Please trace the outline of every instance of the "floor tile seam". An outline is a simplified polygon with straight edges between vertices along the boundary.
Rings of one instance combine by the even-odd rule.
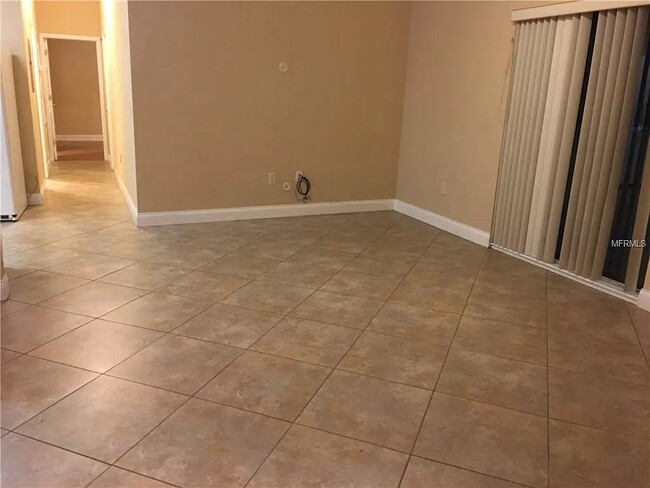
[[[138,263],[134,260],[125,258],[120,258],[111,256],[101,255],[99,256],[106,257],[112,257],[115,259],[121,259],[131,261],[130,263],[122,267],[109,272],[100,276],[92,278],[88,278],[87,276],[83,276],[68,274],[58,271],[54,271],[50,268],[54,268],[60,265],[65,264],[85,256],[93,255],[97,255],[97,253],[83,252],[83,254],[62,262],[53,265],[46,268],[41,269],[41,271],[73,278],[84,279],[95,282],[113,273],[118,272]],[[126,285],[116,285],[119,286],[128,286]],[[129,288],[135,288],[134,286]]]
[[[548,418],[548,414],[541,414],[504,405],[490,402],[490,401],[478,399],[474,397],[467,396],[463,394],[450,392],[441,390],[435,390],[433,395],[441,395],[453,398],[467,401],[487,406],[491,406],[512,412],[533,416],[540,419],[547,420]]]
[[[293,357],[285,356],[279,354],[256,349],[247,348],[243,351],[272,357],[279,359],[282,359],[297,362],[308,365],[317,367],[326,368],[333,371],[336,367],[332,366],[305,360],[306,359],[298,359]]]
[[[63,238],[59,239],[55,239],[22,252],[27,252],[33,249],[56,244],[71,238],[75,238],[83,236],[104,230],[115,225],[119,225],[125,221],[115,223],[111,224],[104,226],[104,225],[88,230],[83,230]],[[76,217],[82,217],[84,216],[75,214]],[[45,224],[46,228],[48,227],[47,221]],[[12,240],[10,236],[7,239]],[[116,219],[108,219],[111,220],[118,220]],[[14,240],[20,240],[18,239],[13,239]]]
[[[174,336],[191,339],[211,344],[223,346],[275,357],[281,359],[285,359],[315,366],[331,369],[336,369],[336,367],[302,359],[295,358],[253,348],[257,341],[253,342],[250,346],[246,347],[231,344],[180,333],[176,331],[180,326],[166,333],[157,329],[153,329],[140,326],[120,323],[110,321],[113,323],[139,328],[149,331],[158,332]],[[597,379],[601,379],[618,383],[625,385],[650,388],[650,385],[627,382],[616,378],[577,371],[567,369],[549,365],[548,370],[553,370],[586,376]],[[484,355],[500,359],[518,362],[524,364],[546,368],[546,364],[507,357],[486,352],[463,348],[458,345],[460,351]],[[355,329],[325,322],[321,322],[315,321],[322,324],[346,328],[346,329],[359,332],[360,337],[365,333],[372,333],[400,339],[408,340],[412,342],[420,343],[422,342],[412,339],[383,333],[370,329]],[[392,382],[431,391],[432,389],[410,384],[344,369],[340,368],[340,370],[374,378],[379,378]],[[33,350],[41,346],[39,346],[25,353],[13,350],[11,351],[21,355],[27,355],[59,364],[73,367],[94,373],[100,374],[95,371],[73,366],[66,363],[62,363],[32,355]],[[428,345],[440,347],[447,347],[446,345],[438,343],[425,343]],[[281,316],[281,318],[271,329],[281,322],[285,318],[290,318],[294,316]],[[246,310],[259,311],[254,309],[248,309]]]
[[[379,380],[399,386],[405,386],[410,388],[420,390],[429,393],[433,392],[433,389],[419,385],[414,384],[383,377],[360,372],[349,369],[344,368],[339,365],[335,366],[337,367],[331,368],[335,371],[338,371],[357,376],[359,376],[371,379]],[[341,359],[345,359],[345,355],[344,357]]]
[[[318,394],[348,353],[353,347],[361,336],[362,332],[360,332],[355,339],[341,356],[334,366],[323,379],[321,383],[318,387],[304,404],[289,427],[285,432],[282,437],[274,447],[268,454],[262,463],[257,468],[251,477],[250,477],[245,486],[247,486],[261,468],[276,449],[280,442],[291,428],[291,426],[295,425],[305,410],[311,403]],[[365,329],[383,307],[383,305],[367,323]],[[278,325],[280,322],[266,332],[267,333]],[[295,311],[300,305],[297,305],[291,312]],[[384,235],[392,226],[381,234]],[[309,295],[312,296],[316,291]],[[256,341],[257,343],[263,336]],[[308,296],[301,304],[308,298]]]
[[[89,230],[91,231],[86,231],[59,239],[56,239],[43,244],[40,244],[32,248],[23,251],[19,251],[5,255],[5,258],[12,256],[29,252],[49,246],[53,246],[63,250],[76,251],[76,249],[71,249],[63,248],[55,246],[55,244],[63,241],[68,239],[80,237],[86,235],[91,234],[97,230]],[[14,240],[20,240],[18,239],[12,239],[11,236],[3,236],[3,239]],[[118,224],[111,224],[114,225],[120,225]],[[86,252],[84,251],[78,251],[79,252]],[[104,228],[111,227],[109,226]]]
[[[630,311],[629,307],[625,306],[626,310],[639,345],[641,346],[641,350],[649,369],[650,369],[650,352],[646,353],[645,349],[642,345],[642,343],[635,325],[634,319]],[[650,351],[650,348],[647,349]]]
[[[293,316],[292,314],[304,303],[325,285],[322,285],[315,290],[311,290],[311,293],[307,296],[290,311],[283,315],[282,319],[277,322],[263,334],[259,337],[251,344],[245,349],[249,350],[259,342],[267,335],[286,319]],[[353,344],[357,341],[361,334],[360,331]],[[326,322],[319,322],[324,323],[330,325],[337,325],[335,324],[330,324]],[[331,371],[325,380],[331,375]],[[287,258],[281,262],[286,262]],[[220,301],[221,304],[225,298]],[[261,310],[251,309],[252,310],[260,311]],[[297,318],[304,319],[301,317],[295,317]],[[335,365],[333,369],[337,368]],[[311,320],[310,318],[305,320]],[[340,360],[336,364],[340,363]],[[347,327],[351,330],[352,328]],[[358,329],[352,329],[355,330],[360,330]],[[347,354],[347,350],[346,352],[345,354]],[[309,401],[311,401],[311,397],[310,399]],[[342,360],[344,356],[341,359]],[[315,321],[318,322],[320,321]]]
[[[95,377],[87,381],[76,388],[53,403],[42,409],[18,425],[11,429],[5,429],[16,433],[23,434],[18,430],[20,429],[34,419],[56,405],[64,400],[84,387],[88,385],[98,379],[101,375],[95,372],[84,370],[85,371],[90,372],[96,375]],[[61,362],[56,364],[62,364]],[[53,363],[53,361],[49,361]]]
[[[41,303],[69,292],[91,283],[97,283],[107,285],[107,283],[99,282],[95,280],[88,280],[87,282],[48,298],[42,300],[32,305],[34,305],[51,310],[55,310],[75,315],[90,317],[94,319],[100,319],[104,316],[139,299],[151,294],[152,292],[145,290],[129,287],[132,290],[143,292],[143,294],[113,308],[99,316],[94,316],[83,314],[49,306],[41,305]],[[112,285],[116,287],[121,285]]]
[[[360,271],[354,271],[346,270],[345,267],[340,269],[321,286],[325,286],[338,277],[339,274],[344,271],[361,274],[376,278],[389,278],[387,277],[383,277]],[[356,295],[350,293],[350,296],[358,298],[373,300],[381,301],[385,301],[388,299],[369,298],[371,297]],[[349,280],[355,283],[363,285],[368,285],[373,286],[373,284],[362,281],[358,279],[350,278]],[[403,277],[393,288],[390,292],[389,297],[394,292],[397,287],[402,282]],[[335,293],[337,292],[327,291],[331,293]]]
[[[43,358],[29,354],[25,354],[25,355],[65,366],[74,368],[89,372],[97,375],[96,377],[85,383],[78,388],[63,397],[52,404],[41,410],[36,414],[20,424],[16,429],[20,427],[51,408],[81,388],[93,382],[103,376],[114,377],[106,374],[109,371],[117,367],[145,349],[159,341],[168,335],[170,333],[161,332],[161,336],[149,343],[143,346],[107,370],[102,372],[94,371],[65,363]],[[48,342],[51,342],[73,331],[70,331]],[[162,388],[154,387],[155,388],[165,391]],[[87,325],[83,324],[77,328]],[[237,357],[242,354],[240,353]]]
[[[372,320],[364,330],[358,329],[354,329],[347,327],[345,327],[354,330],[358,330],[362,332],[362,334],[373,334],[391,338],[396,339],[402,340],[410,343],[421,344],[429,346],[434,346],[444,348],[448,346],[447,342],[444,344],[440,342],[430,342],[416,338],[399,335],[377,330],[369,327],[372,325]]]
[[[178,485],[168,481],[164,481],[161,479],[155,478],[147,474],[140,473],[128,468],[120,467],[113,465],[108,465],[104,471],[97,476],[84,486],[84,488],[90,488],[93,483],[106,473],[109,469],[113,468],[129,472],[138,476],[144,477],[157,482],[169,485],[175,488],[184,488],[180,485]]]
[[[417,432],[414,438],[409,451],[409,458],[400,479],[399,485],[401,485],[408,465],[415,449],[418,440],[422,431],[423,426],[432,403],[434,395],[441,377],[450,352],[459,329],[461,321],[471,294],[471,288],[460,315],[461,318],[456,323],[452,337],[445,354],[437,377],[428,399],[428,401],[419,424]],[[473,287],[477,277],[478,273],[474,276]],[[437,234],[442,236],[442,233]]]
[[[490,321],[498,322],[502,324],[507,325],[530,328],[539,330],[548,331],[547,326],[537,326],[533,325],[507,321],[502,320],[488,317],[475,315],[470,313],[469,315],[464,311],[462,314],[463,317],[465,317]],[[468,301],[469,303],[469,296]]]
[[[326,322],[318,321],[311,319],[292,315],[297,309],[319,290],[323,285],[318,288],[313,290],[309,290],[310,294],[307,296],[290,311],[283,315],[282,319],[277,322],[263,334],[258,338],[246,349],[250,349],[249,350],[259,342],[267,335],[286,319],[290,317],[297,318],[303,320],[311,320],[315,322],[322,323],[329,325],[333,325],[343,327],[339,325]],[[360,330],[348,327],[348,329],[355,330]],[[259,311],[261,310],[251,309],[254,310]]]
[[[116,323],[120,323],[126,325],[130,325],[134,327],[138,327],[149,330],[154,330],[168,334],[179,328],[220,302],[218,301],[199,300],[183,296],[171,294],[172,293],[164,293],[154,290],[136,299],[137,300],[141,299],[153,294],[169,296],[189,300],[195,302],[201,303],[206,306],[197,312],[186,318],[176,325],[173,326],[170,330],[164,331],[158,329],[119,322],[107,319],[105,317],[117,309],[108,312],[101,317],[101,319]],[[248,281],[228,294],[229,295],[233,293],[249,283]],[[133,303],[133,301],[120,306],[118,309]]]
[[[472,348],[467,348],[456,344],[455,350],[453,346],[452,348],[455,352],[461,352],[477,354],[508,361],[512,361],[529,365],[533,366],[537,366],[545,368],[547,365],[546,363],[536,362],[533,361],[510,357],[503,355],[490,352],[486,352]]]
[[[19,352],[20,354],[33,356],[34,357],[38,357],[31,354],[37,349],[50,343],[57,339],[61,338],[78,329],[98,319],[96,318],[83,315],[77,315],[89,320],[68,330],[63,333],[36,346],[24,352],[12,350],[14,352]],[[50,308],[46,308],[46,310],[59,311],[55,309]],[[119,325],[124,325],[123,323]],[[82,367],[78,369],[83,369]]]
[[[394,294],[396,292],[417,263],[417,260],[411,263],[408,272],[403,276],[387,298],[368,322],[347,350],[341,357],[335,366],[333,371],[339,368],[340,365],[354,347],[361,337],[368,329],[370,325],[383,309],[387,305]],[[406,460],[403,470],[398,483],[398,487],[401,484],[404,474],[410,460],[410,452],[408,452]],[[305,406],[303,410],[310,404],[313,399],[322,388],[325,382],[320,387]],[[381,235],[378,239],[385,234],[397,224],[394,224]],[[419,433],[419,429],[411,447],[411,452]],[[428,404],[423,413],[422,420],[426,416],[426,412],[428,408]],[[296,422],[302,414],[302,410],[300,414],[296,419]],[[441,365],[441,369],[438,375],[438,378],[442,369],[442,363]],[[326,381],[330,377],[332,373],[331,372]],[[458,328],[458,322],[455,327]]]
[[[317,290],[326,283],[320,284],[317,288],[313,287],[316,285],[306,284],[303,282],[295,285],[286,281],[281,281],[276,279],[270,278],[263,278],[266,272],[261,275],[255,278],[255,281],[261,282],[263,283],[274,284],[292,287],[297,287],[315,291]],[[332,269],[330,268],[322,268],[325,269]]]
[[[420,339],[392,333],[381,331],[375,328],[371,328],[373,322],[370,322],[368,328],[363,332],[370,333],[385,336],[397,339],[401,339],[421,344],[425,344],[431,346],[443,347],[447,347],[448,343],[436,342],[432,342],[429,340]]]
[[[590,373],[564,368],[554,365],[549,364],[548,367],[549,373],[556,371],[564,373],[570,373],[575,375],[584,376],[597,379],[619,384],[629,386],[644,388],[650,391],[650,381],[644,384],[640,383],[635,383],[616,378],[609,376]],[[647,402],[650,403],[650,397]]]
[[[433,462],[454,468],[460,469],[466,471],[477,474],[482,476],[486,476],[493,479],[499,480],[525,488],[534,488],[533,485],[528,485],[519,481],[515,481],[510,479],[504,478],[491,474],[484,472],[478,471],[474,469],[460,465],[451,463],[450,462],[434,458],[435,457],[428,457],[421,453],[417,454],[412,454],[409,459],[409,463],[411,458],[417,458]]]
[[[224,256],[224,254],[204,264],[199,265],[193,264],[182,264],[180,265],[168,264],[159,260],[146,259],[141,257],[135,258],[131,256],[127,257],[123,255],[110,254],[106,252],[111,248],[104,250],[99,250],[92,254],[98,254],[107,257],[112,257],[118,259],[123,259],[133,261],[131,265],[139,263],[162,266],[169,266],[188,269],[192,271],[199,271],[201,268],[210,264]],[[129,243],[136,241],[126,240],[118,245]],[[180,245],[170,245],[167,247],[187,247]],[[165,253],[171,251],[167,249],[158,252]],[[188,248],[192,250],[198,250],[193,248]]]
[[[19,268],[24,269],[28,269],[30,270],[26,273],[20,275],[20,276],[13,278],[10,279],[10,282],[29,275],[33,274],[34,272],[41,271],[40,269],[21,267]],[[6,261],[5,263],[5,269],[12,269],[13,267],[6,264]],[[14,300],[9,297],[8,300],[18,301],[19,300]],[[24,302],[19,302],[22,303],[26,303]],[[7,275],[8,277],[8,273],[6,273]]]
[[[210,272],[204,269],[205,268],[213,264],[226,256],[233,254],[238,251],[252,243],[260,241],[265,236],[259,236],[254,239],[246,244],[234,250],[229,251],[226,253],[220,256],[214,260],[201,266],[193,271],[199,271],[203,270],[203,272]],[[235,220],[231,222],[236,222]],[[217,273],[212,273],[215,274]]]
[[[223,371],[227,368],[238,358],[245,352],[243,350],[229,361],[215,374],[206,381],[191,395],[183,395],[188,397],[182,402],[170,413],[161,420],[151,429],[147,432],[125,452],[112,463],[113,466],[118,466],[119,461],[123,459],[126,456],[167,420],[189,402],[194,399],[197,399],[196,394],[200,391]]]
[[[225,369],[225,368],[224,367],[224,369]],[[364,442],[365,442],[365,441],[364,440]]]
[[[51,447],[62,450],[69,453],[100,463],[106,466],[106,469],[102,473],[112,466],[110,463],[83,453],[74,450],[69,448],[60,446],[52,443],[52,442],[44,440],[22,432],[9,431],[14,434]]]
[[[630,342],[622,340],[617,340],[607,339],[600,336],[595,336],[586,332],[581,332],[575,329],[564,328],[566,329],[559,331],[554,328],[558,326],[551,326],[551,329],[545,329],[552,333],[555,337],[559,337],[567,335],[579,338],[583,337],[587,337],[598,343],[611,344],[624,345],[635,346],[639,346],[642,350],[642,346],[640,342]]]
[[[555,364],[548,364],[549,368],[561,371],[579,374],[591,377],[615,381],[629,385],[644,386],[650,387],[650,374],[645,374],[648,380],[644,383],[628,381],[619,377],[615,377],[611,375],[603,374],[592,373],[578,370],[579,369],[570,369],[567,367],[562,367]],[[647,370],[647,366],[645,369]]]
[[[582,423],[564,418],[549,415],[549,421],[553,421],[560,422],[568,424],[575,426],[589,429],[603,433],[616,435],[627,438],[645,442],[646,443],[650,443],[650,432],[647,436],[635,435],[611,429],[604,428],[599,426],[595,426],[592,424]]]
[[[266,331],[251,344],[245,349],[249,350],[259,342],[272,331],[274,330],[289,317],[292,312],[294,311],[316,292],[318,290],[308,290],[311,292],[304,299],[289,312],[285,314],[279,314],[274,312],[270,312],[252,308],[242,307],[251,310],[259,312],[271,313],[275,313],[277,315],[282,315],[282,318]],[[224,305],[229,305],[228,303]],[[328,325],[333,325],[332,323]]]
[[[110,272],[104,275],[94,278],[90,278],[83,276],[74,275],[53,271],[51,269],[83,257],[92,256],[109,257],[115,259],[121,259],[125,261],[134,261],[133,259],[117,257],[118,256],[109,256],[92,251],[84,251],[77,249],[70,249],[56,248],[66,251],[70,251],[79,253],[79,255],[50,265],[40,269],[40,271],[45,271],[49,273],[59,274],[65,276],[69,276],[72,278],[78,278],[86,280],[94,281],[105,276],[133,265],[136,263],[132,262],[123,267]]]
[[[84,280],[84,282],[74,286],[61,292],[58,292],[53,295],[47,297],[39,300],[33,303],[25,302],[20,303],[26,303],[30,305],[34,305],[43,306],[39,304],[49,299],[57,297],[62,294],[67,292],[78,288],[91,282],[93,280]],[[43,272],[63,277],[72,278],[72,277],[56,273],[52,273],[39,269],[34,272]],[[11,297],[11,280],[9,284],[10,288],[9,299],[13,300]],[[47,308],[54,310],[58,310],[51,307],[42,307]],[[23,276],[16,278],[17,281]],[[32,273],[28,273],[31,275]],[[25,276],[29,275],[22,275]]]
[[[315,430],[324,433],[350,440],[362,443],[403,455],[408,459],[409,454],[407,450],[403,450],[366,439],[361,438],[335,431],[326,429],[319,426],[314,426],[307,423],[301,423],[298,418],[292,425],[291,427],[296,426]]]
[[[88,321],[69,330],[32,348],[25,352],[22,352],[2,346],[2,348],[24,355],[29,355],[35,357],[39,357],[32,354],[35,350],[65,336],[76,330],[97,320],[117,325],[132,327],[148,331],[166,334],[170,333],[183,325],[187,322],[219,302],[206,302],[211,304],[207,307],[191,317],[179,325],[168,331],[140,325],[136,325],[105,318],[105,316],[97,317],[76,313],[39,305],[31,305],[48,310],[66,313],[89,319]],[[204,340],[206,342],[210,342],[216,344],[222,344],[217,342]],[[181,334],[173,334],[175,335],[193,338],[190,336],[184,336]],[[146,294],[138,298],[142,298],[154,292]],[[232,347],[238,347],[227,344],[223,344]],[[197,340],[202,340],[197,338]]]
[[[361,333],[365,331],[370,322],[362,328],[354,327],[347,325],[343,325],[331,322],[325,320],[320,318],[316,319],[309,317],[301,315],[296,315],[294,310],[283,318],[293,318],[301,320],[305,320],[315,322],[322,324],[334,326],[343,328]],[[329,292],[321,292],[324,293],[329,293],[334,294],[340,296],[346,297],[346,295],[342,295],[337,293]],[[313,294],[321,291],[315,289]],[[375,314],[370,321],[374,320]]]
[[[15,360],[25,355],[23,353],[19,353],[15,351],[10,351],[16,353],[17,355],[10,359],[4,362],[0,365],[0,370],[6,365]],[[0,409],[1,411],[1,407]]]

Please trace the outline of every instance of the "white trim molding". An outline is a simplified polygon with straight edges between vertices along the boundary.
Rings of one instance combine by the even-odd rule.
[[[131,217],[132,222],[138,226],[141,225],[138,223],[139,219],[139,215],[137,209],[137,207],[131,197],[123,181],[116,172],[114,173],[115,179],[120,190],[123,196]]]
[[[71,135],[56,135],[56,141],[66,142],[70,141],[77,142],[96,141],[98,142],[103,141],[103,136],[100,134],[80,135]]]
[[[650,289],[645,289],[645,288],[640,290],[637,302],[637,306],[643,310],[650,312]],[[647,285],[650,286],[650,284]]]
[[[40,192],[35,192],[33,193],[27,197],[27,205],[30,206],[39,206],[44,204],[44,197],[42,193]]]
[[[418,220],[438,228],[462,238],[485,247],[489,247],[490,236],[489,232],[476,228],[430,211],[399,200],[395,200],[394,210]]]
[[[376,200],[368,200],[278,205],[210,209],[136,213],[137,227],[225,221],[318,215],[394,210],[418,220],[485,247],[489,246],[489,233],[443,216],[399,200],[389,199],[380,199]],[[118,177],[118,182],[128,204],[129,198],[128,193]],[[129,203],[130,212],[134,212]]]
[[[45,201],[46,184],[47,180],[44,179],[38,191],[31,194],[27,197],[27,206],[36,206],[43,205]]]
[[[571,15],[599,11],[650,5],[650,0],[585,0],[583,1],[573,1],[520,9],[513,10],[511,17],[512,21],[515,22],[544,18]]]
[[[137,214],[137,227],[164,225],[254,219],[316,215],[392,210],[394,206],[394,199],[380,199],[378,200],[369,200],[278,205],[192,210],[157,212],[145,212]]]
[[[5,272],[5,275],[1,277],[0,284],[0,301],[4,302],[5,301],[9,298],[10,292],[10,286],[8,276]]]

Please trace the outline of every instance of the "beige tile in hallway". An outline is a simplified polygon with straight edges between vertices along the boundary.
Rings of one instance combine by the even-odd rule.
[[[23,487],[274,487],[295,486],[441,488],[541,486],[560,487],[648,487],[648,448],[650,316],[620,301],[391,211],[368,213],[134,228],[111,173],[103,163],[79,162],[54,165],[46,206],[28,209],[22,220],[2,227],[10,252],[11,301],[2,304],[2,486]]]

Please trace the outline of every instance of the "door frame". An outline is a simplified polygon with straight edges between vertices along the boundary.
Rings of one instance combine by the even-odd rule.
[[[103,57],[102,40],[100,36],[88,36],[48,33],[40,33],[39,38],[39,53],[42,60],[42,74],[41,79],[43,87],[41,91],[46,114],[46,126],[44,133],[48,150],[48,161],[44,164],[48,165],[53,161],[57,159],[55,126],[50,71],[50,66],[48,52],[48,39],[55,39],[94,42],[95,46],[100,100],[100,107],[103,149],[104,160],[109,161],[112,169],[113,164],[110,154],[110,149],[108,129],[108,106],[106,102],[105,81]]]

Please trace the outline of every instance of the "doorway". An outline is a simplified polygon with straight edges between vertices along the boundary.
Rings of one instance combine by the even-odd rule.
[[[100,37],[93,37],[51,34],[41,34],[40,43],[42,64],[43,104],[45,111],[44,124],[48,165],[55,161],[109,161],[109,153],[101,42]]]

